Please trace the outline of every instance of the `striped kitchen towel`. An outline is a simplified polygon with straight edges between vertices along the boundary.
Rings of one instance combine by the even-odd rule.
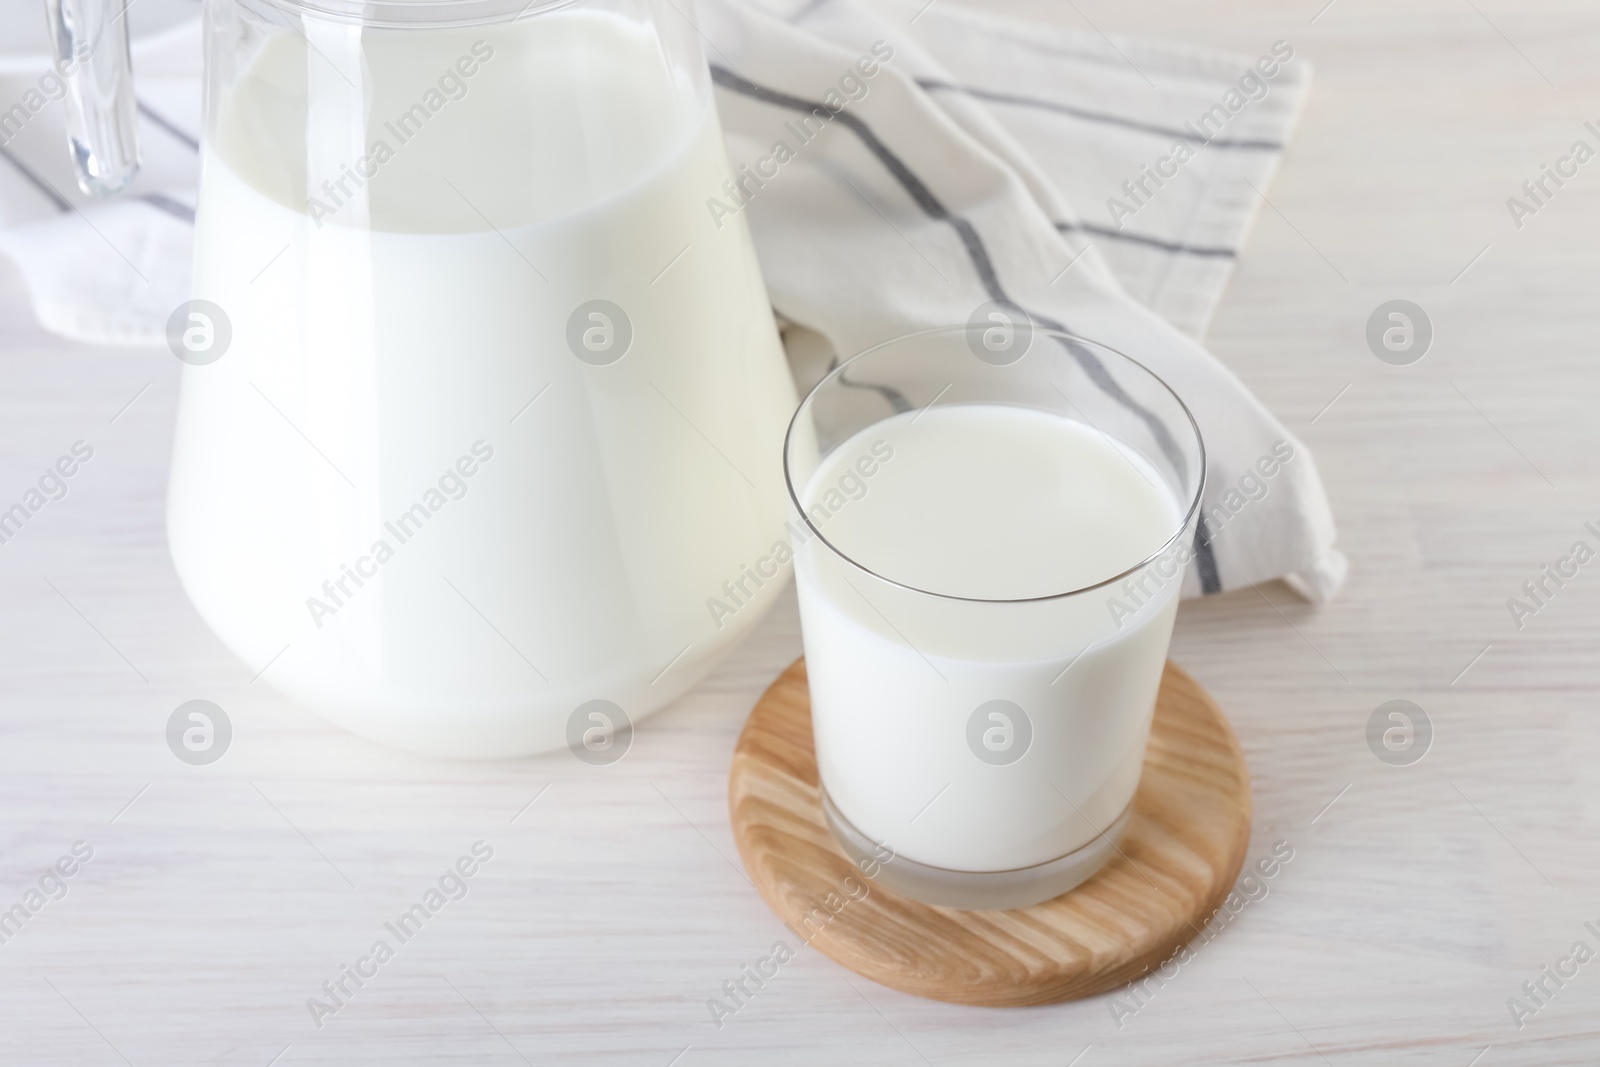
[[[822,374],[833,359],[918,328],[964,322],[989,301],[1024,312],[1037,324],[1090,337],[1140,360],[1169,383],[1193,411],[1208,448],[1208,484],[1184,593],[1205,595],[1279,577],[1315,603],[1331,597],[1346,575],[1330,510],[1311,455],[1199,341],[1300,108],[1310,75],[1287,42],[1269,42],[1258,56],[1238,57],[1006,21],[946,4],[807,0],[755,10],[734,0],[709,0],[700,7],[735,177],[710,211],[745,213],[802,386]]]
[[[705,207],[715,219],[743,214],[752,229],[768,288],[802,386],[838,357],[915,329],[964,322],[992,301],[1126,352],[1161,374],[1193,410],[1208,447],[1208,488],[1185,592],[1195,596],[1280,577],[1314,602],[1333,595],[1346,573],[1325,494],[1310,454],[1199,342],[1308,90],[1309,72],[1287,42],[1265,42],[1257,55],[1239,56],[1007,20],[926,0],[700,0],[693,18],[710,62],[734,174]],[[135,47],[145,165],[131,193],[115,203],[90,203],[77,192],[67,165],[58,106],[29,107],[15,130],[0,122],[0,247],[18,266],[42,326],[67,336],[98,343],[160,344],[170,310],[186,298],[199,122],[199,36],[192,30]],[[8,96],[27,89],[13,78],[0,86]]]

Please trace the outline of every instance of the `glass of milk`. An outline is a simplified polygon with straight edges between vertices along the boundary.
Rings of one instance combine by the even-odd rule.
[[[167,337],[183,365],[167,517],[175,569],[200,615],[262,682],[358,733],[426,753],[486,758],[592,745],[596,720],[620,731],[684,693],[764,614],[782,583],[746,581],[745,570],[787,539],[780,442],[796,402],[744,216],[718,219],[705,208],[731,178],[699,36],[669,0],[209,0],[206,6],[206,94],[192,300],[174,310]]]
[[[838,366],[804,399],[791,424],[785,447],[786,476],[797,520],[796,572],[823,806],[839,844],[855,859],[893,849],[882,876],[895,889],[931,903],[964,908],[1015,908],[1057,896],[1088,878],[1115,853],[1139,778],[1204,480],[1205,452],[1195,421],[1175,392],[1141,364],[1089,339],[1034,328],[1003,310],[981,326],[933,330],[884,343]]]

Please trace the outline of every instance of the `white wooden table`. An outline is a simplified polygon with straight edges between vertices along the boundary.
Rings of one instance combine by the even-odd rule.
[[[1416,1065],[1592,1064],[1600,1059],[1600,961],[1587,964],[1518,1029],[1505,1002],[1600,924],[1599,566],[1586,568],[1519,632],[1504,602],[1599,520],[1600,162],[1587,168],[1519,232],[1503,202],[1600,117],[1600,10],[1561,0],[1345,0],[1278,3],[1012,0],[1006,8],[1071,25],[1213,44],[1253,56],[1283,37],[1317,65],[1317,86],[1208,342],[1316,452],[1354,569],[1338,602],[1314,612],[1279,585],[1184,606],[1173,656],[1212,690],[1234,720],[1255,777],[1255,858],[1286,840],[1296,855],[1258,900],[1120,1028],[1108,998],[1027,1011],[978,1010],[921,1001],[862,981],[807,948],[719,1031],[705,1002],[787,933],[743,879],[728,827],[724,780],[732,742],[755,696],[800,648],[792,595],[705,684],[642,728],[627,759],[602,769],[560,755],[498,764],[442,763],[396,753],[345,735],[269,691],[208,632],[180,592],[163,543],[163,500],[178,363],[168,354],[69,346],[34,329],[14,271],[0,263],[0,497],[7,505],[78,438],[96,450],[69,490],[0,551],[0,909],[9,908],[78,840],[94,855],[0,952],[0,1062],[8,1064],[682,1064],[1143,1064],[1254,1063]],[[452,901],[318,1029],[305,1005],[479,839],[494,848],[460,900]],[[1428,358],[1409,368],[1380,364],[1362,341],[1368,313],[1395,296],[1421,303],[1438,331]],[[228,757],[209,768],[180,764],[162,738],[172,709],[202,696],[226,707],[237,731]],[[1392,697],[1418,702],[1437,730],[1427,758],[1407,768],[1381,764],[1364,739],[1368,715]]]

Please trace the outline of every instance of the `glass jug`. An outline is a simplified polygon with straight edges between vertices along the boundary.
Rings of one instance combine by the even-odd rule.
[[[695,29],[667,0],[207,0],[205,116],[192,297],[169,322],[169,341],[184,362],[167,515],[176,571],[202,617],[251,670],[280,691],[355,732],[415,750],[458,756],[514,756],[568,745],[593,763],[619,741],[612,732],[673,700],[706,673],[776,598],[789,555],[780,457],[784,427],[796,401],[743,216],[716,220],[705,206],[732,178]],[[74,85],[73,144],[82,182],[94,192],[121,189],[135,168],[125,41],[118,61],[84,63]],[[72,0],[56,0],[56,29],[71,28]]]

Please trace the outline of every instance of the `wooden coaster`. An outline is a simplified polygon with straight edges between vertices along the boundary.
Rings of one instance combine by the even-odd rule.
[[[902,991],[939,1000],[983,1006],[1017,1006],[1052,1003],[1109,991],[1156,967],[1199,932],[1230,891],[1243,862],[1250,834],[1251,800],[1247,767],[1231,727],[1209,695],[1176,664],[1166,665],[1141,780],[1119,853],[1089,881],[1052,901],[1010,911],[964,911],[922,904],[865,879],[835,842],[826,824],[820,799],[804,659],[791,665],[762,696],[744,728],[734,752],[729,783],[732,828],[747,872],[770,907],[793,931],[816,930],[801,921],[833,893],[837,911],[808,941],[822,953],[867,978]],[[866,896],[838,908],[840,887],[847,876],[871,888]]]

